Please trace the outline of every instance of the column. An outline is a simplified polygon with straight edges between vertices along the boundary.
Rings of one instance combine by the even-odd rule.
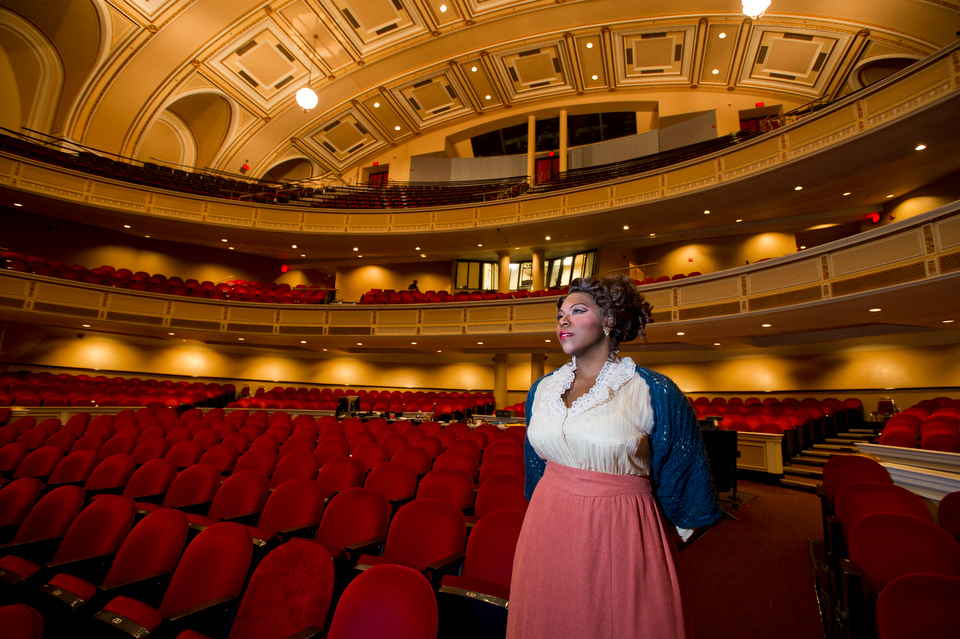
[[[495,408],[502,408],[508,405],[508,386],[507,382],[508,370],[508,353],[495,353],[493,360],[494,364],[494,387],[493,391],[495,404]]]
[[[546,356],[542,353],[533,353],[531,356],[531,364],[530,381],[531,385],[538,379],[544,375],[545,369],[545,362]]]
[[[498,292],[503,293],[508,293],[510,289],[509,273],[510,259],[510,250],[497,250],[498,264]]]
[[[543,248],[532,248],[532,290],[544,290],[544,269],[545,253]]]
[[[567,143],[568,133],[567,110],[560,110],[559,117],[559,134],[560,138],[559,155],[559,170],[562,174],[568,170],[568,150]]]
[[[536,135],[536,117],[533,115],[528,115],[528,135],[527,158],[527,173],[528,183],[532,186],[535,182],[535,163]]]

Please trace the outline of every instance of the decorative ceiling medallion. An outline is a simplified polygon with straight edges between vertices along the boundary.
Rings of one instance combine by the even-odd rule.
[[[653,28],[618,33],[614,39],[614,58],[618,85],[633,85],[673,83],[689,83],[691,60],[693,53],[696,29],[694,25],[683,27],[673,27],[666,31]]]
[[[359,154],[365,153],[385,145],[383,141],[375,134],[372,126],[364,120],[354,108],[333,118],[301,139],[307,143],[334,166],[343,167]]]
[[[424,125],[428,125],[462,115],[473,110],[467,101],[462,98],[452,71],[447,69],[434,76],[403,85],[393,90],[394,95],[401,106],[412,118]]]
[[[796,92],[808,95],[820,95],[825,89],[834,68],[849,44],[851,37],[846,34],[792,27],[788,32],[781,27],[776,29],[757,26],[748,45],[739,83],[746,86],[758,86]]]
[[[309,76],[310,61],[307,53],[302,51],[270,21],[264,21],[224,48],[220,57],[211,62],[210,66],[221,74],[238,90],[265,110],[269,110],[293,94],[306,83]]]
[[[564,53],[564,46],[562,42],[552,42],[533,47],[495,54],[494,58],[498,63],[498,71],[511,98],[520,100],[573,90],[569,69]]]
[[[325,3],[334,18],[342,27],[344,32],[363,55],[385,45],[425,32],[425,26],[419,22],[419,15],[414,11],[409,11],[404,5],[405,0],[331,0]]]

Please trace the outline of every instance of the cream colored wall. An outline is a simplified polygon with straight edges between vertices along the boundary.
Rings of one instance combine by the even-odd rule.
[[[96,369],[130,375],[166,377],[192,377],[231,381],[239,386],[315,385],[424,390],[493,390],[493,352],[482,354],[334,354],[288,351],[273,353],[233,347],[216,347],[193,341],[182,342],[124,338],[87,332],[81,338],[72,333],[48,334],[39,338],[34,328],[10,324],[4,338],[3,357],[10,369],[60,367],[83,370]],[[689,395],[804,397],[859,397],[869,409],[881,395],[892,397],[904,408],[926,398],[944,395],[960,399],[960,335],[943,332],[907,337],[914,345],[868,340],[837,345],[823,344],[776,354],[753,353],[738,356],[736,351],[689,355],[684,362],[677,353],[653,354],[624,350],[639,363],[670,376]],[[508,354],[508,403],[522,402],[530,383],[530,353]],[[567,357],[557,350],[547,354],[546,373],[562,365]]]
[[[358,301],[363,294],[375,288],[383,290],[405,290],[415,278],[418,282],[418,289],[423,292],[430,290],[438,291],[443,290],[450,291],[451,277],[451,263],[447,261],[441,262],[422,262],[382,265],[367,265],[350,268],[345,267],[337,269],[336,284],[338,298],[347,301]]]
[[[273,282],[280,276],[279,265],[276,261],[255,256],[238,254],[233,251],[198,247],[185,244],[141,237],[28,213],[12,213],[2,212],[3,246],[20,253],[94,268],[105,265],[163,275],[214,281],[229,279],[241,279],[250,281]]]
[[[686,274],[697,271],[706,274],[757,262],[764,258],[772,258],[797,252],[795,236],[791,233],[760,233],[762,234],[711,238],[689,243],[670,243],[645,249],[636,250],[634,254],[637,263],[658,263],[647,270],[647,276],[657,277],[663,275],[672,276],[679,273]]]

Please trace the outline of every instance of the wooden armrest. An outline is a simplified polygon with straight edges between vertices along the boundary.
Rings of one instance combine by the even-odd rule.
[[[119,582],[98,588],[95,600],[100,601],[109,601],[118,596],[126,596],[143,602],[154,607],[158,606],[169,582],[172,577],[172,572],[165,572],[160,571],[143,576],[137,579]]]
[[[285,543],[291,539],[296,538],[300,538],[313,539],[315,536],[320,523],[312,523],[304,526],[277,531],[277,536],[281,539],[281,543]]]
[[[452,574],[459,569],[465,558],[464,553],[456,553],[434,562],[426,567],[426,571],[435,590],[439,587],[442,576],[446,574]]]
[[[386,541],[386,537],[381,537],[360,542],[345,547],[344,550],[349,560],[350,565],[355,565],[361,555],[371,553],[375,551],[378,555]]]
[[[40,564],[44,563],[52,558],[63,537],[55,537],[46,539],[15,543],[11,543],[0,546],[0,556],[12,554],[34,562]]]
[[[204,502],[200,503],[178,506],[173,507],[188,514],[206,515],[212,502]]]
[[[310,639],[323,636],[325,632],[324,628],[313,626],[287,638],[290,639]]]
[[[235,608],[239,606],[240,596],[231,596],[227,595],[172,614],[164,617],[161,627],[161,634],[175,637],[185,630],[190,629],[210,636],[217,637],[222,635]]]
[[[261,512],[251,512],[248,513],[236,515],[232,517],[223,518],[219,521],[226,522],[231,522],[253,526],[256,525],[260,516]]]

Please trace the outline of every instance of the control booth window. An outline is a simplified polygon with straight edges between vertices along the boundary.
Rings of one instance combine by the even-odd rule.
[[[455,289],[460,290],[475,290],[495,291],[498,287],[498,279],[499,265],[495,262],[489,262],[461,260],[457,261]]]

